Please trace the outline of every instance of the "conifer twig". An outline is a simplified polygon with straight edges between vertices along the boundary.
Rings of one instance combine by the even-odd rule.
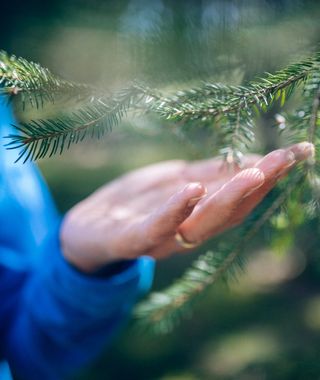
[[[49,119],[40,117],[24,122],[17,128],[22,135],[11,134],[8,148],[22,148],[19,157],[35,159],[61,152],[67,147],[82,140],[88,135],[101,136],[107,130],[118,123],[129,109],[137,109],[143,112],[152,112],[167,120],[176,121],[183,121],[188,129],[192,123],[197,128],[197,122],[207,124],[213,138],[218,134],[227,147],[225,152],[236,159],[241,155],[241,151],[254,141],[252,109],[259,107],[264,109],[274,101],[281,98],[281,106],[297,85],[307,78],[312,72],[319,71],[320,54],[294,65],[243,86],[229,86],[218,84],[206,83],[201,87],[185,91],[180,91],[169,97],[140,85],[135,85],[122,91],[122,95],[107,96],[99,90],[86,85],[73,83],[57,77],[48,70],[35,63],[0,52],[0,93],[21,100],[24,109],[27,103],[37,109],[45,107],[47,102],[53,102],[57,99],[66,98],[66,112],[58,113]],[[218,128],[211,128],[215,124]]]

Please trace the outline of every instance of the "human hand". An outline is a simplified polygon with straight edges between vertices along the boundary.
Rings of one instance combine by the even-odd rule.
[[[132,259],[146,254],[158,258],[166,257],[175,252],[189,250],[185,247],[201,244],[204,241],[242,222],[245,218],[283,176],[298,162],[312,156],[314,149],[311,143],[299,143],[288,148],[274,151],[265,156],[249,155],[244,158],[242,170],[238,166],[232,170],[220,159],[213,159],[193,162],[181,161],[169,161],[149,166],[132,172],[104,186],[69,211],[64,220],[61,229],[61,241],[62,249],[67,260],[84,272],[92,272],[109,263],[123,259]]]

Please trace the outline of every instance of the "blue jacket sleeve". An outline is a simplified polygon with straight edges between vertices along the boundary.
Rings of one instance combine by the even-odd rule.
[[[0,354],[7,359],[13,372],[18,379],[30,379],[63,380],[79,370],[101,352],[127,318],[137,298],[149,289],[153,274],[153,260],[147,257],[121,263],[97,276],[88,276],[79,272],[65,261],[60,249],[58,234],[60,222],[45,186],[34,166],[30,164],[23,165],[13,164],[13,158],[16,152],[10,153],[0,147],[1,168],[0,181],[1,185],[0,198],[0,222],[4,227],[0,234],[0,293],[3,301],[0,307],[1,337]],[[0,106],[0,129],[2,135],[8,134],[8,125],[12,120],[9,111]]]
[[[140,259],[130,263],[129,267],[123,271],[106,278],[90,278],[79,273],[66,263],[58,249],[54,252],[51,241],[46,253],[24,285],[20,295],[19,305],[16,309],[7,335],[6,352],[11,368],[18,378],[25,379],[38,379],[59,380],[64,379],[94,358],[111,339],[126,318],[140,293],[148,288],[150,283],[150,259]]]

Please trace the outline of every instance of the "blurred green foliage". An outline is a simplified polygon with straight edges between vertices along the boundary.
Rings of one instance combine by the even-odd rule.
[[[315,50],[320,41],[320,5],[318,1],[282,0],[213,1],[124,0],[112,1],[57,0],[48,3],[32,0],[24,3],[14,0],[1,6],[7,17],[0,23],[1,47],[9,52],[37,61],[70,80],[91,83],[112,90],[138,77],[150,85],[169,88],[186,87],[205,79],[227,83],[238,84],[266,71],[271,72]],[[280,233],[271,237],[266,229],[252,245],[247,272],[229,289],[221,285],[207,292],[188,320],[168,336],[162,337],[136,333],[131,329],[126,329],[115,343],[81,379],[131,379],[188,380],[201,379],[242,380],[289,379],[320,379],[320,298],[319,227],[311,223],[302,225],[293,236],[289,227],[293,224],[300,226],[296,208],[289,209],[290,221],[281,213],[272,220]],[[41,161],[40,165],[61,211],[65,211],[99,186],[129,170],[154,162],[174,158],[195,159],[204,155],[195,135],[192,144],[180,138],[175,130],[160,130],[138,118],[134,123],[129,120],[102,140],[89,142],[74,147],[62,157]],[[197,252],[186,257],[176,257],[158,264],[154,288],[162,288],[183,272]],[[261,136],[257,150],[266,151],[286,142],[279,139],[276,129],[272,128],[276,107],[261,119]],[[271,248],[266,251],[264,242],[272,240]],[[212,155],[217,152],[212,146]]]

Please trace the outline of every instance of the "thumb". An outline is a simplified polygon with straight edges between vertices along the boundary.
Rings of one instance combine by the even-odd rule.
[[[179,226],[192,212],[194,208],[200,200],[206,196],[207,190],[204,185],[198,182],[194,182],[187,185],[182,189],[170,197],[166,203],[159,208],[146,220],[145,225],[146,236],[151,247],[154,247],[162,243],[167,239],[173,236]]]

